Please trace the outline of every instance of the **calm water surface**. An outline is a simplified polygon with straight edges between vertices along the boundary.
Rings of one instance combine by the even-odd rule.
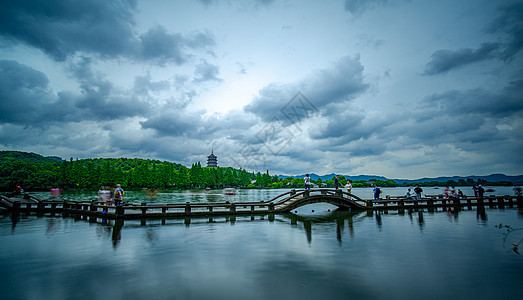
[[[423,211],[376,213],[332,212],[335,208],[326,204],[302,207],[297,215],[276,215],[155,220],[95,223],[69,217],[21,215],[16,220],[9,216],[0,216],[0,276],[2,299],[457,299],[523,299],[523,257],[512,250],[512,244],[521,242],[523,230],[511,232],[504,241],[506,231],[496,228],[497,223],[508,224],[514,228],[523,228],[523,216],[515,208],[432,212]],[[258,191],[263,198],[274,191]]]

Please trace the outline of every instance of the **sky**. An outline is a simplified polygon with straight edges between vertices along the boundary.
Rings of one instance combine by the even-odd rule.
[[[288,0],[3,0],[0,6],[0,150],[23,151],[65,158],[139,158],[165,160],[189,166],[199,161],[204,167],[211,150],[217,156],[219,166],[288,175],[315,174],[379,175],[391,178],[415,179],[424,177],[486,175],[497,173],[523,175],[523,1],[496,0],[330,0],[326,1]]]

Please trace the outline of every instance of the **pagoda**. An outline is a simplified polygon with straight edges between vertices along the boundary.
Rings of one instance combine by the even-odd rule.
[[[211,155],[207,156],[207,167],[218,167],[217,161],[217,157],[213,154],[213,149],[211,152]]]

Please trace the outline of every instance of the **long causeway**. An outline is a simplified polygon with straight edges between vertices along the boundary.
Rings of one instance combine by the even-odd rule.
[[[314,189],[309,191],[301,190],[292,190],[266,201],[256,202],[186,203],[163,204],[141,203],[124,203],[119,206],[108,205],[97,201],[75,201],[63,200],[59,201],[43,200],[26,193],[22,198],[10,198],[0,195],[0,206],[6,212],[21,213],[54,214],[71,214],[106,219],[144,219],[228,215],[246,215],[290,213],[302,206],[315,203],[330,203],[342,210],[362,211],[369,210],[401,210],[422,209],[432,210],[449,207],[471,209],[476,206],[495,207],[514,207],[523,208],[523,200],[521,196],[490,196],[483,199],[479,198],[469,197],[462,199],[452,198],[446,199],[441,195],[427,196],[419,200],[413,200],[402,197],[389,197],[378,200],[361,199],[355,195],[340,190],[328,189]]]

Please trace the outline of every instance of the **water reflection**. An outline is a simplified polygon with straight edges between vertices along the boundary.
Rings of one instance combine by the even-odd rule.
[[[86,221],[99,224],[97,231],[99,237],[106,238],[110,236],[114,249],[120,245],[125,228],[137,226],[146,227],[145,234],[145,240],[148,244],[152,244],[159,239],[153,228],[158,225],[165,226],[175,226],[182,225],[187,228],[195,224],[228,223],[234,225],[238,222],[275,222],[288,223],[291,228],[303,230],[308,244],[312,244],[314,228],[322,224],[335,224],[336,228],[334,232],[339,246],[343,246],[343,241],[346,222],[350,238],[353,238],[357,229],[357,224],[366,218],[375,218],[376,228],[381,233],[386,225],[383,219],[384,215],[395,214],[402,216],[406,212],[402,210],[398,211],[366,211],[362,212],[342,211],[334,211],[327,214],[323,213],[316,215],[274,214],[239,216],[235,215],[225,216],[195,217],[130,220],[124,221],[123,219],[113,220],[77,215],[72,216],[75,222]],[[420,231],[424,231],[425,225],[425,214],[435,214],[434,210],[414,209],[408,209],[407,214],[412,224],[416,223]],[[456,208],[444,208],[440,212],[446,214],[449,220],[457,223],[463,210]],[[46,234],[51,235],[55,232],[59,224],[57,217],[44,216],[46,220]],[[488,220],[487,213],[484,206],[477,206],[476,211],[476,217],[478,221],[486,222]],[[10,217],[13,234],[21,216],[18,212],[8,215],[4,215],[3,218]],[[64,214],[63,218],[72,217]],[[28,218],[27,214],[21,217]]]
[[[124,223],[124,220],[120,219],[118,220],[116,220],[113,228],[112,237],[113,247],[116,248],[119,244],[121,240],[121,231],[123,227]]]
[[[280,215],[269,214],[138,220],[116,220],[26,215],[0,217],[0,276],[6,287],[3,297],[7,299],[125,299],[397,299],[417,299],[428,295],[435,299],[465,298],[470,299],[522,299],[519,283],[523,278],[520,271],[523,260],[509,248],[520,236],[510,236],[504,252],[502,232],[493,226],[501,221],[518,228],[522,226],[523,217],[512,210],[438,210],[431,212],[427,210],[344,212],[307,216],[290,214]],[[107,284],[108,278],[117,278],[118,285]],[[487,214],[492,224],[484,225]],[[16,228],[16,234],[10,233],[11,228]]]
[[[421,231],[422,229],[423,231],[424,226],[424,222],[423,213],[421,210],[418,213],[418,223]]]
[[[486,213],[485,208],[484,206],[479,206],[476,208],[477,212],[477,219],[483,221],[487,222],[487,217]]]

